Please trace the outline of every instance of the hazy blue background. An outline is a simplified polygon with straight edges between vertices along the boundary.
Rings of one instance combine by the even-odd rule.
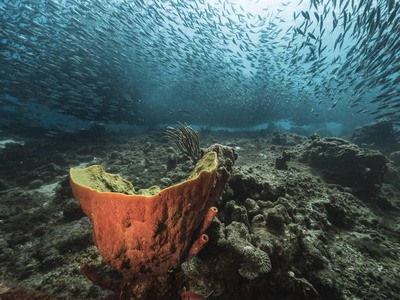
[[[389,23],[390,14],[400,5],[395,1],[274,1],[270,0],[172,1],[106,1],[52,0],[16,1],[4,0],[0,5],[1,26],[0,61],[0,128],[4,131],[20,128],[44,128],[56,132],[87,128],[95,124],[133,126],[140,128],[185,122],[193,125],[236,128],[261,128],[272,122],[285,122],[285,126],[332,127],[336,133],[380,118],[388,110],[395,122],[400,121],[399,108],[395,107],[400,89],[391,81],[383,90],[382,86],[389,80],[395,81],[399,74],[394,65],[398,48],[384,49],[385,44],[380,41],[381,36],[398,33],[398,17]],[[391,105],[372,100],[377,96],[392,92],[387,98]],[[359,66],[364,60],[375,72],[365,71]],[[379,46],[383,47],[370,56],[368,51]],[[342,43],[338,43],[338,37],[346,32]]]

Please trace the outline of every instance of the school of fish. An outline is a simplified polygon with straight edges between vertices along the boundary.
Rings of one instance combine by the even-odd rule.
[[[29,122],[31,126],[41,126],[40,121],[54,113],[73,117],[76,122],[92,121],[108,123],[152,124],[182,121],[200,122],[199,118],[220,120],[245,116],[245,122],[256,123],[274,117],[297,119],[292,109],[298,107],[299,116],[306,110],[317,116],[322,111],[329,113],[342,106],[355,115],[364,114],[376,119],[387,118],[400,125],[400,0],[305,0],[282,2],[277,9],[263,8],[263,0],[248,0],[249,4],[261,8],[258,12],[247,10],[243,1],[227,0],[107,0],[3,0],[0,4],[0,109],[12,114],[14,118],[0,118],[0,129],[13,126],[20,121]],[[62,131],[66,124],[62,122],[53,126],[53,132]]]

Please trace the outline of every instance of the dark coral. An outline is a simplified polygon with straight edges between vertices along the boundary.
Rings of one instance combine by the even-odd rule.
[[[23,288],[18,288],[14,289],[9,289],[3,292],[0,291],[0,299],[3,300],[71,300],[71,298],[67,297],[61,297],[47,294],[36,291],[29,291]],[[96,298],[96,300],[118,300],[120,295],[114,294],[108,296],[100,298]],[[89,297],[87,300],[91,300]]]
[[[252,168],[236,168],[232,173],[231,177],[228,183],[232,189],[234,193],[234,197],[240,199],[244,202],[247,198],[258,199],[265,199],[273,201],[277,200],[280,196],[284,196],[286,191],[284,186],[280,183],[273,179],[273,176],[266,178],[259,176],[259,171]]]
[[[294,154],[286,151],[283,151],[283,152],[281,157],[276,158],[275,165],[276,168],[282,170],[287,170],[288,168],[288,161],[290,161],[294,156]]]
[[[366,147],[372,149],[379,150],[383,153],[387,155],[393,151],[399,149],[400,144],[399,141],[400,140],[397,132],[393,126],[393,122],[389,120],[384,120],[373,123],[357,127],[352,136],[350,140],[359,146]]]
[[[395,151],[390,154],[389,159],[393,162],[396,167],[400,167],[400,151]]]
[[[303,141],[304,137],[290,132],[285,132],[281,134],[278,130],[275,130],[272,135],[271,143],[275,145],[288,146],[293,146]]]
[[[388,170],[386,157],[379,152],[375,151],[367,152],[359,148],[358,146],[340,138],[311,138],[304,145],[301,161],[307,163],[312,167],[321,169],[325,178],[330,182],[335,183],[352,188],[354,193],[366,196],[373,194],[377,194],[381,189],[382,183]]]

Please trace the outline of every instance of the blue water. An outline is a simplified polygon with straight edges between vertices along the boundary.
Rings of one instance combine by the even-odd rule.
[[[56,0],[18,1],[4,0],[0,5],[0,65],[0,113],[4,116],[0,124],[2,130],[33,128],[62,132],[74,132],[96,126],[104,126],[112,130],[138,130],[183,122],[196,126],[208,126],[223,130],[260,130],[273,123],[282,130],[324,128],[336,135],[353,130],[356,126],[385,118],[391,119],[397,125],[400,121],[400,91],[397,84],[400,78],[397,58],[400,54],[392,35],[399,18],[385,1],[369,2],[337,2],[277,1],[174,1],[151,0],[135,1],[100,1]]]

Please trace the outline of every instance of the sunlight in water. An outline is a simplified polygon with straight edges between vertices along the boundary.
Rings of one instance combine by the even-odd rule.
[[[241,6],[245,12],[256,13],[260,14],[263,11],[272,11],[276,12],[279,9],[285,8],[287,6],[292,4],[293,2],[289,1],[271,0],[228,0],[227,2]]]

